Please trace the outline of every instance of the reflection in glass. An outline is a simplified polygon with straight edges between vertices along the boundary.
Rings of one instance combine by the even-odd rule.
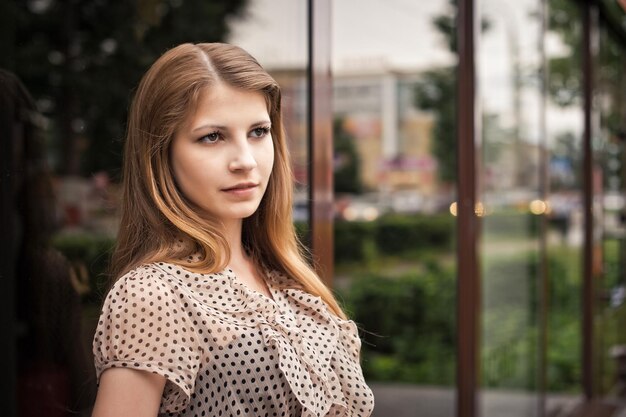
[[[3,120],[13,116],[9,121],[14,128],[9,137],[12,150],[9,163],[16,170],[11,173],[12,199],[2,202],[9,205],[9,212],[14,223],[13,236],[8,236],[9,247],[5,248],[11,258],[16,276],[17,334],[17,407],[21,416],[65,416],[67,408],[75,410],[88,406],[93,397],[93,384],[85,384],[90,378],[90,356],[82,343],[81,302],[82,291],[76,270],[67,257],[55,248],[51,239],[59,227],[55,209],[56,198],[53,188],[53,179],[47,163],[42,138],[41,117],[28,90],[14,74],[0,69],[0,101]]]

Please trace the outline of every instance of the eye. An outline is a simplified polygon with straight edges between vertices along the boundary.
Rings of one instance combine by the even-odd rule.
[[[250,135],[255,138],[261,138],[269,134],[270,132],[270,127],[257,127],[250,132]]]
[[[216,131],[201,137],[198,141],[206,143],[215,143],[222,138],[220,132]]]

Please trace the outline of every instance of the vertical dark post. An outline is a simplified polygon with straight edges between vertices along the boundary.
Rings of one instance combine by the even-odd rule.
[[[474,0],[458,0],[457,32],[459,61],[457,82],[458,87],[457,116],[457,182],[458,186],[457,211],[458,215],[457,232],[457,259],[458,263],[457,304],[457,417],[475,417],[477,413],[478,346],[479,288],[479,281],[477,257],[478,231],[478,220],[475,214],[476,194],[476,171],[475,104],[475,70],[474,55],[475,11]]]
[[[593,230],[594,226],[593,215],[593,160],[591,138],[592,140],[592,123],[591,118],[593,94],[592,86],[593,82],[592,20],[593,4],[592,0],[581,1],[583,20],[583,42],[582,61],[583,83],[584,114],[583,153],[583,199],[584,221],[584,241],[582,303],[583,308],[582,315],[582,375],[583,391],[587,400],[593,399],[594,394],[593,360],[594,362],[593,341],[594,286],[593,281]]]
[[[308,123],[309,155],[309,204],[312,256],[318,273],[328,286],[332,286],[333,270],[333,175],[332,108],[332,84],[330,60],[331,30],[331,0],[308,0],[308,87],[309,95],[308,99],[309,119]]]

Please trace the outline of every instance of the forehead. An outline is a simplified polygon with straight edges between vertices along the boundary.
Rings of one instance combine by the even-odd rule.
[[[256,123],[263,119],[269,119],[267,102],[265,96],[260,92],[246,90],[228,85],[224,83],[218,83],[200,91],[198,95],[195,107],[191,112],[188,122],[192,123],[203,122],[209,122],[227,125],[251,122]]]

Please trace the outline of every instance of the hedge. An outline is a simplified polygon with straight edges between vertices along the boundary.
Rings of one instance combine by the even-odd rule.
[[[351,262],[362,262],[369,258],[374,258],[387,255],[402,255],[418,253],[424,250],[450,250],[454,237],[455,219],[447,213],[429,216],[424,215],[404,216],[384,216],[372,222],[354,222],[336,221],[334,226],[335,230],[335,259],[336,263]]]
[[[366,378],[373,381],[388,381],[420,384],[453,385],[455,380],[456,336],[456,273],[452,267],[445,267],[431,260],[417,265],[414,272],[398,277],[372,274],[352,277],[350,286],[340,293],[348,313],[361,329],[363,368]],[[481,309],[481,384],[486,387],[529,390],[537,389],[539,328],[537,291],[536,285],[538,257],[525,252],[511,256],[485,259],[483,273],[483,291],[489,291],[490,295],[484,299]],[[580,313],[580,279],[579,272],[572,264],[572,256],[576,254],[576,249],[549,250],[548,268],[550,272],[550,301],[548,323],[550,336],[547,353],[548,359],[548,391],[576,391],[580,386]]]

